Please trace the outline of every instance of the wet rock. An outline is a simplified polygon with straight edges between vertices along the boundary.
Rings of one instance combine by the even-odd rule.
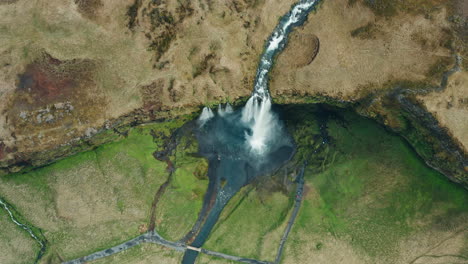
[[[66,108],[65,107],[65,103],[61,102],[59,103],[54,104],[54,108],[58,110]]]

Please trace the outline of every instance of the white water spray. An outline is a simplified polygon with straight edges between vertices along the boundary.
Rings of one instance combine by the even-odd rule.
[[[198,119],[198,124],[199,122],[200,127],[204,125],[207,121],[214,117],[214,114],[210,108],[206,107],[204,107],[202,113]]]
[[[277,127],[279,123],[275,114],[271,110],[271,100],[269,97],[261,99],[257,98],[259,97],[252,96],[247,103],[243,110],[242,115],[242,121],[249,124],[251,130],[251,134],[246,133],[246,139],[252,150],[259,154],[263,153],[269,141],[273,139],[274,135],[274,131]]]
[[[287,14],[281,22],[275,29],[270,38],[262,55],[258,69],[253,93],[243,110],[242,115],[242,121],[250,126],[251,133],[246,135],[247,142],[255,153],[263,154],[269,142],[274,139],[276,130],[280,129],[278,118],[271,109],[271,99],[268,90],[268,74],[271,69],[275,55],[284,48],[291,27],[303,20],[307,14],[314,6],[318,0],[302,0]]]
[[[218,115],[222,116],[226,116],[224,115],[229,114],[233,112],[233,108],[232,107],[228,102],[224,108],[223,107],[220,103],[218,106],[218,110],[217,111]]]
[[[241,121],[250,131],[246,132],[245,137],[246,143],[255,154],[261,154],[268,153],[268,148],[272,142],[283,135],[280,131],[283,129],[276,115],[271,109],[272,103],[268,90],[268,75],[273,65],[273,61],[277,53],[281,51],[286,44],[288,35],[291,30],[291,28],[301,23],[306,19],[307,15],[312,9],[317,4],[318,0],[301,0],[294,6],[291,11],[282,18],[270,37],[266,45],[258,66],[254,88],[251,98],[248,101],[242,111]],[[201,127],[214,116],[210,109],[204,108],[199,120]],[[228,112],[232,112],[232,107],[228,104],[224,109],[219,104],[217,115],[223,118]]]
[[[231,105],[228,103],[227,103],[225,108],[225,112],[228,113],[233,113],[233,109]]]

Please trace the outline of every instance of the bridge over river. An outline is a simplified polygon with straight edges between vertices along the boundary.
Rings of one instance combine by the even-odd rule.
[[[135,238],[116,246],[90,254],[90,255],[62,263],[65,264],[82,264],[102,258],[110,256],[143,243],[152,243],[160,245],[180,252],[184,252],[190,250],[205,254],[238,262],[252,264],[277,264],[280,262],[284,246],[299,211],[303,196],[304,176],[304,168],[303,166],[296,178],[297,187],[294,207],[278,248],[277,256],[274,262],[264,261],[240,257],[200,248],[190,246],[183,243],[169,241],[160,236],[156,231],[150,231]]]

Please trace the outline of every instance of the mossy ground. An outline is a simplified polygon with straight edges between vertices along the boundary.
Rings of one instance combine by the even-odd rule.
[[[280,192],[274,192],[265,197],[261,192],[251,187],[246,187],[233,198],[223,212],[204,247],[208,249],[238,256],[256,259],[262,259],[266,257],[270,260],[274,260],[277,244],[273,242],[266,251],[263,244],[270,244],[266,236],[272,236],[273,240],[279,242],[279,233],[275,232],[287,218],[291,203],[290,197]]]
[[[316,245],[315,252],[305,253],[310,258],[320,260],[324,252],[320,252],[322,247],[339,250],[336,241],[343,242],[350,247],[352,252],[363,262],[378,263],[400,263],[417,254],[424,254],[429,245],[413,245],[411,254],[401,247],[408,241],[424,233],[433,234],[443,229],[449,233],[467,226],[462,220],[468,218],[468,193],[460,187],[448,181],[444,176],[428,167],[424,163],[415,153],[406,142],[371,121],[349,113],[343,113],[345,123],[331,119],[327,125],[332,141],[322,169],[309,168],[306,172],[307,194],[289,241],[285,257],[285,263],[305,263],[301,253],[307,243]]]
[[[303,203],[289,239],[283,257],[283,263],[342,263],[344,258],[350,263],[406,263],[429,252],[434,247],[442,253],[466,255],[467,240],[437,247],[441,240],[465,234],[468,215],[468,192],[450,182],[442,175],[426,166],[406,142],[374,122],[343,110],[330,109],[307,105],[282,107],[282,115],[298,146],[295,163],[307,158],[309,164],[305,175],[306,183]],[[151,153],[163,147],[162,139],[154,138],[152,130],[168,136],[182,123],[175,121],[141,126],[131,129],[125,139],[99,147],[25,174],[10,175],[1,179],[0,194],[13,204],[20,214],[31,224],[42,229],[49,242],[49,250],[44,260],[53,263],[82,256],[114,245],[139,234],[140,228],[148,222],[151,205],[156,191],[168,177],[167,164],[154,159]],[[230,201],[204,247],[209,249],[239,256],[264,260],[273,260],[292,206],[293,193],[288,193],[287,188],[267,192],[261,182],[253,186],[247,186]],[[203,176],[207,162],[195,155],[197,146],[191,137],[182,137],[177,147],[170,157],[176,168],[173,179],[157,206],[156,230],[169,240],[178,240],[191,228],[200,209],[208,181]],[[152,245],[143,245],[95,263],[147,263],[153,256],[169,263],[181,261],[179,254],[159,249],[153,250]],[[228,263],[224,260],[202,256],[198,263]],[[321,144],[328,133],[326,144]]]
[[[59,262],[83,256],[114,245],[139,235],[148,223],[149,215],[155,192],[167,178],[166,163],[156,160],[151,153],[163,146],[163,141],[152,137],[155,132],[168,136],[183,123],[176,121],[148,124],[130,129],[127,137],[119,141],[103,145],[91,151],[81,153],[48,166],[23,174],[13,174],[0,178],[0,195],[11,201],[20,214],[31,224],[42,229],[49,242],[49,250],[43,261]],[[191,167],[183,167],[199,159],[193,158],[188,162],[181,158],[180,171],[190,171]],[[193,224],[186,218],[185,221],[172,221],[167,224],[169,229],[176,229],[177,223],[183,222],[188,225]],[[197,182],[197,177],[186,172],[188,176],[180,181],[189,182],[191,176]],[[179,179],[178,174],[184,174],[177,171],[175,179]],[[185,185],[181,193],[187,189]]]

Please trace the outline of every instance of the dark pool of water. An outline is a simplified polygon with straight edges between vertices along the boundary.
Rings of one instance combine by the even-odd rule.
[[[268,175],[283,166],[292,156],[295,150],[291,139],[285,131],[283,127],[279,126],[272,132],[276,134],[275,140],[269,144],[264,153],[260,154],[252,152],[246,141],[246,134],[250,133],[249,128],[241,122],[241,109],[232,113],[227,113],[223,116],[217,115],[211,119],[196,131],[199,145],[199,153],[209,160],[208,176],[210,181],[204,204],[211,203],[210,208],[207,208],[207,217],[191,245],[195,247],[201,247],[207,239],[212,229],[216,223],[223,209],[231,198],[244,186],[250,183],[257,177],[261,175]],[[199,252],[188,250],[184,256],[182,263],[185,264],[194,263]]]
[[[231,113],[218,114],[211,118],[211,110],[205,108],[202,116],[204,121],[197,134],[199,145],[199,152],[209,160],[209,167],[208,174],[210,182],[201,215],[208,214],[200,230],[191,245],[195,247],[200,247],[204,244],[227,202],[244,186],[260,175],[268,174],[278,169],[290,159],[294,152],[292,141],[280,122],[271,116],[270,103],[270,97],[268,91],[268,76],[273,64],[274,59],[278,53],[282,51],[287,43],[287,38],[293,27],[303,24],[309,14],[315,7],[320,0],[299,0],[286,15],[281,18],[268,40],[259,62],[253,93],[246,106],[247,113],[255,113],[254,122],[258,122],[253,126],[241,121],[241,110]],[[265,132],[269,133],[266,142],[266,148],[261,148],[261,153],[255,152],[246,144],[248,135],[253,135],[254,139],[264,139]],[[187,264],[194,263],[198,253],[189,249],[184,256],[182,263]],[[251,144],[263,146],[264,141],[253,140]],[[254,107],[253,100],[259,100],[260,108]],[[250,128],[255,129],[255,133],[251,132]]]

